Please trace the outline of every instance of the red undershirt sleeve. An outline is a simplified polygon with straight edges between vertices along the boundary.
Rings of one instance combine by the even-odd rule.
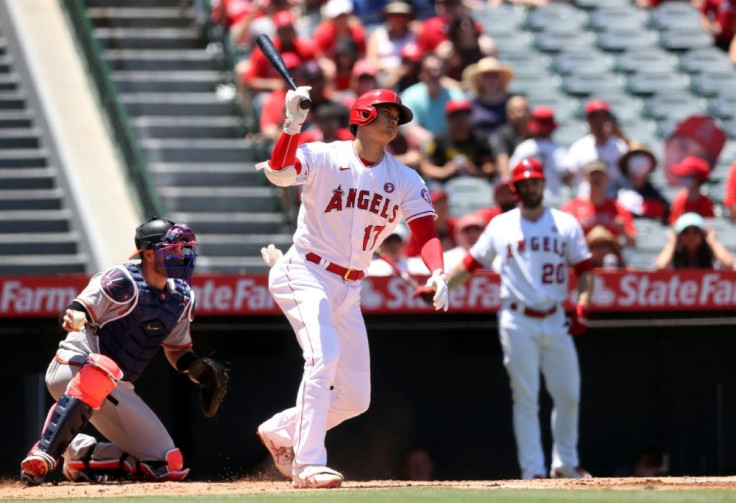
[[[588,258],[574,265],[574,270],[577,276],[579,276],[585,272],[593,270],[593,266],[592,259]]]
[[[462,263],[466,270],[471,274],[482,267],[484,265],[479,262],[468,252],[463,259]]]
[[[279,171],[288,166],[294,165],[297,173],[300,173],[301,169],[300,163],[296,157],[296,151],[300,143],[299,138],[300,134],[292,135],[282,132],[275,143],[272,153],[271,158],[268,163],[270,168],[275,171]]]
[[[441,243],[437,235],[433,217],[431,216],[425,216],[413,220],[408,224],[413,234],[416,238],[421,250],[420,254],[429,271],[433,272],[438,269],[444,271],[443,251]]]

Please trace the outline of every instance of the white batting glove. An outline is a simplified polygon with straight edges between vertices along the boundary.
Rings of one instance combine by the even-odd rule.
[[[310,94],[311,86],[300,86],[295,90],[289,90],[286,95],[285,102],[285,108],[286,120],[283,127],[283,131],[291,136],[299,133],[310,109],[304,109],[300,108],[300,102],[305,99],[310,100]]]
[[[433,298],[433,304],[436,310],[442,310],[447,311],[449,306],[449,292],[447,284],[447,275],[442,271],[438,269],[433,272],[431,277],[427,281],[426,286],[435,290],[435,294]]]
[[[283,257],[283,253],[280,249],[276,248],[274,244],[269,244],[268,247],[261,248],[261,253],[265,263],[268,267],[272,267]]]
[[[86,315],[82,312],[74,310],[67,309],[65,313],[64,320],[64,327],[69,329],[69,331],[78,331],[82,329],[87,322]]]

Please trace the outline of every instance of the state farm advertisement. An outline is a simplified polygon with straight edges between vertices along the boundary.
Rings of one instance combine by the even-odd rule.
[[[690,270],[679,272],[647,272],[641,271],[597,272],[592,311],[602,312],[647,311],[687,311],[736,309],[736,271]],[[61,275],[57,276],[0,277],[0,318],[56,317],[84,287],[89,279],[87,275]],[[198,316],[226,316],[281,315],[267,288],[267,276],[197,275],[192,283],[196,294],[196,311]],[[414,296],[412,287],[400,277],[367,277],[361,282],[363,311],[367,314],[416,313],[430,313],[442,315]],[[501,291],[499,278],[495,273],[481,272],[470,278],[464,285],[450,291],[450,308],[453,312],[480,313],[498,310],[501,304]],[[575,302],[575,283],[571,280],[568,301]]]

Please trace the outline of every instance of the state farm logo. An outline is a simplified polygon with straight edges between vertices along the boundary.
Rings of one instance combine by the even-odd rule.
[[[592,303],[597,306],[606,307],[610,306],[614,304],[617,296],[615,290],[611,289],[607,287],[604,280],[600,277],[596,275],[594,283],[594,289],[592,297]]]

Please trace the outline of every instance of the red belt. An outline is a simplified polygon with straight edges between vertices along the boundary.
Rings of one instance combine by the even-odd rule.
[[[320,256],[312,252],[308,252],[305,256],[309,261],[322,266],[328,271],[339,276],[348,281],[358,281],[365,277],[365,273],[363,271],[354,269],[349,269],[328,261],[324,261],[326,265],[322,264],[323,260]]]
[[[547,310],[543,311],[536,310],[526,307],[520,305],[512,302],[509,306],[510,309],[514,310],[523,314],[526,316],[534,318],[544,318],[556,312],[558,307],[556,305]]]

